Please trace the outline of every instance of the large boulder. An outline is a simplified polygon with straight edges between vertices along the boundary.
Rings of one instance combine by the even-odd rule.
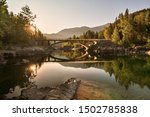
[[[74,78],[69,79],[68,81],[61,85],[50,91],[49,92],[47,96],[44,98],[47,100],[68,100],[73,99],[73,98],[75,94],[77,89],[80,82],[81,81]]]
[[[68,100],[73,99],[74,96],[79,85],[80,82],[81,81],[75,78],[72,78],[70,79],[64,83],[58,86],[53,88],[49,87],[43,88],[38,89],[34,84],[33,86],[26,88],[28,89],[24,89],[21,93],[21,97],[20,95],[19,99],[37,100]]]

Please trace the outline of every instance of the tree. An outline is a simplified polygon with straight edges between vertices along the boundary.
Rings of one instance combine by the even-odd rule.
[[[145,15],[145,20],[146,24],[150,25],[150,11],[147,11]]]
[[[119,19],[123,19],[123,13],[120,13],[119,15]]]
[[[8,12],[6,0],[0,0],[0,48],[2,48],[2,46],[18,45],[20,46],[24,45],[28,45],[28,46],[36,39],[45,39],[45,38],[41,32],[40,30],[36,29],[36,28],[33,24],[36,17],[32,12],[29,7],[29,6],[22,7],[22,9],[20,13],[19,14],[15,14],[12,12]],[[32,30],[33,27],[36,30]]]
[[[100,31],[98,34],[98,39],[104,39],[104,35],[103,31]]]
[[[133,25],[129,22],[127,21],[123,21],[125,22],[125,26],[122,31],[123,35],[123,43],[128,46],[129,45],[135,44],[137,41],[136,36],[135,38],[136,34],[136,30],[135,32]]]
[[[15,28],[16,29],[17,29],[18,34],[16,35],[20,35],[18,39],[17,37],[17,40],[18,42],[24,44],[22,43],[28,44],[33,37],[37,37],[33,35],[36,35],[32,33],[34,32],[31,30],[31,26],[32,28],[33,26],[32,22],[33,23],[35,18],[36,18],[35,14],[34,16],[29,7],[29,6],[26,5],[25,7],[22,7],[22,11],[17,15],[17,22]]]
[[[109,30],[109,28],[105,28],[104,33],[104,38],[106,39],[110,39],[111,38],[111,34]]]
[[[4,38],[6,30],[7,25],[8,27],[7,23],[8,13],[6,0],[1,0],[0,3],[0,47],[1,49],[3,45],[2,42]]]
[[[95,34],[96,33],[90,30],[89,29],[86,33],[86,38],[89,39],[93,39]]]
[[[76,39],[77,38],[76,35],[73,35],[73,39]]]
[[[96,33],[93,31],[89,30],[86,32],[82,34],[84,35],[80,35],[80,40],[81,39],[91,39],[98,38],[98,33],[96,31]],[[79,38],[79,37],[75,37],[78,38]]]
[[[128,7],[125,11],[125,18],[128,18],[129,12],[129,11]]]
[[[80,36],[81,39],[86,39],[87,37],[86,38],[86,33],[84,31],[83,35]]]
[[[113,32],[112,24],[110,24],[110,26],[104,29],[104,35],[105,39],[111,39],[111,36]]]
[[[96,32],[94,38],[97,39],[98,39],[98,32]]]
[[[30,9],[28,5],[24,6],[26,7],[22,7],[22,10],[20,14],[19,13],[19,17],[23,20],[24,24],[30,24],[35,21],[33,20],[37,17],[36,16],[35,14],[34,16]]]
[[[119,44],[119,42],[121,39],[120,38],[119,31],[117,27],[118,26],[116,26],[112,35],[112,40],[114,43]]]
[[[7,24],[6,25],[7,19],[6,21],[8,14],[7,5],[6,4],[6,0],[1,0],[0,3],[0,38],[2,38],[4,34],[4,30]]]

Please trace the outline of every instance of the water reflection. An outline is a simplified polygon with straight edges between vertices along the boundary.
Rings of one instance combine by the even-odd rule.
[[[59,59],[61,61],[88,61],[93,60],[91,61],[96,60],[97,60],[97,56],[93,56],[89,55],[88,51],[83,51],[85,50],[80,51],[76,50],[68,51],[57,50],[51,53],[51,57],[55,59],[55,63],[57,60],[59,63]]]
[[[10,90],[10,88],[12,93],[12,89],[13,91],[15,87],[18,86],[23,87],[25,82],[28,82],[28,78],[25,77],[24,74],[26,66],[26,65],[17,66],[15,65],[3,65],[5,66],[1,66],[0,69],[0,91],[1,97],[3,94],[7,94]]]
[[[32,64],[28,66],[25,70],[25,76],[30,79],[32,79],[36,77],[37,76],[37,72],[38,68],[37,64]]]
[[[27,58],[31,61],[28,63],[22,63],[22,60],[26,60],[21,58],[12,59],[8,60],[7,64],[5,65],[1,65],[0,68],[0,99],[2,99],[6,98],[7,94],[11,94],[7,96],[11,96],[10,97],[13,95],[19,95],[22,89],[24,88],[31,83],[33,78],[35,78],[38,70],[42,65],[42,63],[41,62],[37,62],[37,58],[31,57],[33,58]],[[40,56],[38,60],[41,60]],[[33,67],[34,65],[35,67],[35,68]]]
[[[131,85],[138,84],[142,89],[144,86],[148,86],[146,87],[150,88],[150,61],[149,63],[150,58],[144,58],[128,57],[119,57],[121,58],[112,59],[112,61],[111,62],[107,62],[101,63],[92,64],[89,66],[92,66],[103,69],[110,74],[111,77],[113,73],[114,74],[116,81],[119,85],[124,86],[127,90]]]
[[[56,86],[62,83],[68,79],[73,77],[90,82],[95,84],[94,87],[97,87],[97,91],[103,91],[108,94],[111,95],[111,99],[150,99],[150,57],[111,57],[106,59],[104,58],[97,58],[97,61],[89,62],[88,61],[80,62],[71,61],[58,63],[59,62],[44,62],[48,57],[36,57],[36,59],[32,58],[27,58],[30,62],[19,65],[18,62],[22,60],[17,60],[11,64],[13,62],[7,62],[10,63],[0,67],[0,98],[2,99],[14,97],[20,95],[21,90],[27,87],[31,84],[35,84],[38,88],[47,87],[51,87]]]

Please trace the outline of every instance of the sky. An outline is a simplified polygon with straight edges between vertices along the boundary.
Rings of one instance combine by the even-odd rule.
[[[44,33],[56,33],[63,29],[68,28],[78,27],[85,26],[93,27],[102,25],[108,23],[114,22],[115,18],[121,13],[123,12],[123,14],[127,7],[131,13],[132,12],[146,8],[150,8],[150,0],[7,0],[8,6],[9,11],[13,11],[16,14],[20,12],[22,7],[26,5],[28,5],[33,13],[34,15],[35,13],[37,17],[34,22],[39,29]]]

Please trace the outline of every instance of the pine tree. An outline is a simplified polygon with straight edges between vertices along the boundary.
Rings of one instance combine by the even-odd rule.
[[[98,32],[96,32],[94,38],[97,39],[98,39]]]
[[[118,26],[116,26],[112,35],[112,41],[117,44],[119,44],[120,38],[119,31],[117,27]]]
[[[7,21],[8,17],[8,13],[6,0],[1,0],[0,3],[0,48],[2,48],[3,44],[3,42],[1,42],[5,39],[4,38],[7,28],[8,25],[7,24],[8,19]]]
[[[128,18],[129,13],[129,9],[127,8],[125,12],[125,18]]]
[[[19,15],[21,19],[22,19],[25,24],[29,24],[34,21],[34,20],[36,17],[36,15],[33,15],[33,14],[30,9],[28,5],[24,6],[26,7],[22,7],[22,10],[20,14]]]
[[[113,27],[111,23],[109,26],[110,27],[105,28],[104,31],[104,35],[105,39],[111,39],[111,36],[113,32]]]

